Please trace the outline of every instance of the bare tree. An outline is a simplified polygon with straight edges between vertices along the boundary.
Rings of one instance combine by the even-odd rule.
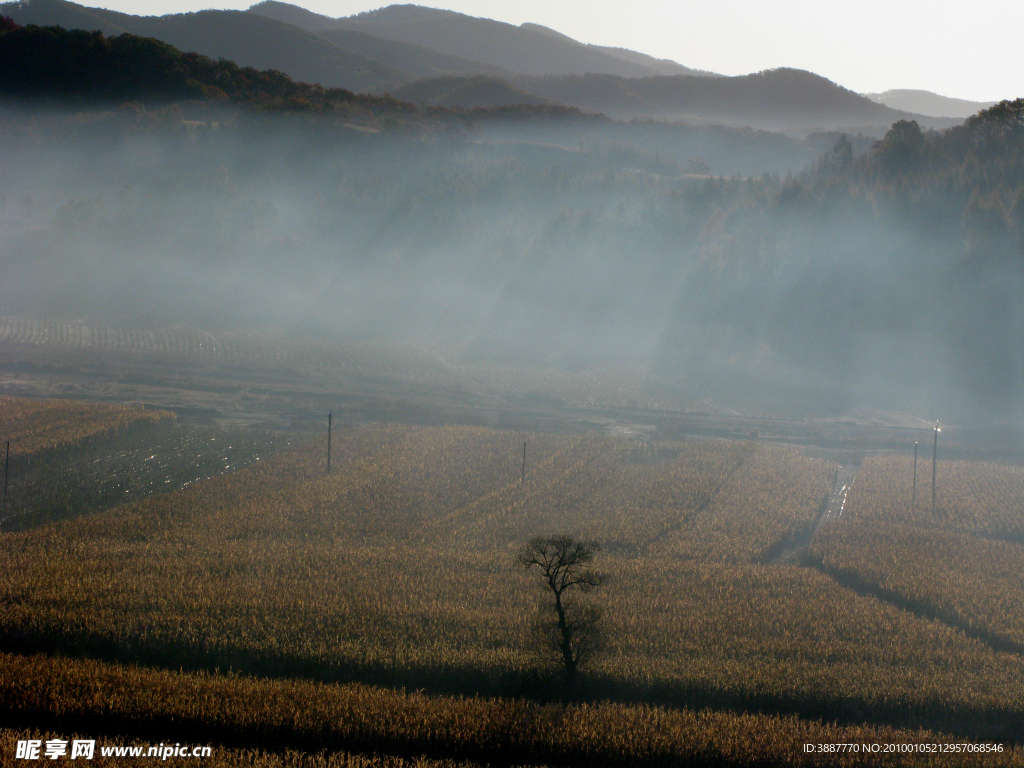
[[[604,583],[603,576],[589,567],[594,555],[600,548],[599,543],[577,541],[568,536],[535,537],[519,551],[516,562],[527,569],[538,568],[554,598],[554,621],[548,624],[544,637],[545,645],[557,654],[562,664],[567,685],[574,681],[579,666],[597,650],[600,637],[599,629],[600,613],[597,608],[572,599],[574,592],[588,592]]]

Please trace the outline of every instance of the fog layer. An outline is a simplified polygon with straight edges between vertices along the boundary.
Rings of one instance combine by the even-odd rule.
[[[662,388],[736,407],[842,413],[863,405],[939,415],[1000,419],[1021,410],[1022,358],[1020,221],[1024,197],[1012,167],[995,183],[980,149],[939,159],[937,138],[914,134],[906,158],[895,136],[860,158],[845,137],[811,167],[821,145],[832,146],[835,136],[804,143],[760,133],[533,118],[483,119],[433,131],[398,125],[356,129],[313,118],[125,110],[79,114],[4,112],[0,180],[0,314],[75,317],[134,327],[258,328],[278,333],[411,342],[457,361],[574,369],[614,365],[641,370]]]

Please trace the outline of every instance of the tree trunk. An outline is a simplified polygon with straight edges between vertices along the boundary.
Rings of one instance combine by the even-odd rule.
[[[565,674],[565,680],[567,687],[574,681],[576,673],[576,660],[573,653],[572,642],[572,633],[566,622],[565,611],[560,598],[560,594],[555,592],[555,605],[561,637],[560,647]]]

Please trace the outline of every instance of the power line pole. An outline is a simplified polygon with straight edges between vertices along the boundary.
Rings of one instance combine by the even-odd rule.
[[[526,456],[527,444],[524,440],[523,449],[522,462],[521,483],[525,483],[525,476]]]
[[[328,423],[327,455],[327,474],[330,474],[331,470],[331,445],[332,423],[333,412],[329,410]]]
[[[938,433],[941,431],[937,420],[934,430],[933,459],[932,484],[932,514],[935,515],[936,501],[936,495],[937,447],[937,443]]]
[[[9,439],[6,443],[5,470],[4,477],[3,502],[3,510],[2,514],[6,516],[6,512],[8,489],[9,468],[10,446],[10,442]]]
[[[918,449],[918,442],[915,442],[914,455],[913,485],[912,496],[912,516],[916,511],[916,479],[917,471]]]

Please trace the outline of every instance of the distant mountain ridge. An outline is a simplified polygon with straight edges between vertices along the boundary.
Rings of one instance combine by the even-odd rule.
[[[605,53],[628,62],[649,68],[659,74],[667,75],[686,74],[715,77],[720,76],[714,73],[689,68],[668,59],[658,59],[649,55],[618,47],[599,46],[591,44],[585,44],[588,48]],[[524,21],[520,28],[536,31],[579,46],[579,42],[566,35],[544,26]]]
[[[666,64],[656,59],[632,52],[612,54],[596,46],[588,46],[552,30],[533,24],[515,25],[454,12],[412,5],[394,5],[348,17],[334,19],[294,10],[294,6],[272,0],[267,0],[249,8],[251,12],[302,26],[311,31],[345,28],[365,32],[374,36],[420,46],[448,55],[481,62],[490,66],[525,75],[602,73],[628,77],[646,77],[665,73]],[[698,73],[672,62],[675,66],[690,74]]]
[[[444,77],[417,81],[394,90],[391,95],[409,102],[444,106],[479,107],[493,106],[496,92],[514,96],[523,104],[557,103],[622,119],[656,119],[694,123],[719,123],[802,133],[839,130],[882,134],[897,120],[916,119],[924,126],[940,128],[955,124],[956,120],[930,118],[883,106],[810,72],[790,69],[778,69],[745,76],[709,78],[682,75],[641,78],[624,78],[607,75],[514,77],[506,83],[496,78]]]
[[[469,75],[490,74],[510,77],[513,73],[496,66],[472,60],[445,54],[420,46],[382,38],[355,30],[341,28],[319,30],[315,34],[347,51],[372,58],[392,68],[411,73],[413,80],[436,75]]]
[[[194,52],[183,53],[164,41],[125,33],[106,37],[101,31],[66,30],[58,26],[19,26],[6,16],[0,19],[0,96],[28,106],[87,108],[119,106],[121,116],[132,116],[170,104],[186,105],[195,114],[209,113],[202,107],[211,105],[223,115],[237,111],[264,112],[321,113],[349,120],[354,114],[364,121],[418,112],[414,106],[386,97],[354,94],[346,89],[326,89],[319,85],[297,82],[276,70],[259,71],[251,67],[242,68],[226,58],[215,61]],[[437,123],[439,115],[435,112],[425,117]]]
[[[867,98],[890,107],[933,117],[965,118],[994,106],[995,102],[979,102],[947,97],[923,90],[896,89],[880,93],[864,94]]]
[[[515,82],[530,92],[557,102],[620,117],[643,115],[665,118],[678,118],[738,122],[768,128],[800,127],[829,129],[852,125],[888,125],[909,115],[876,103],[813,73],[791,69],[778,69],[744,76],[711,78],[676,75],[625,80],[607,75],[588,75],[580,77],[520,77]]]
[[[419,79],[447,75],[565,74],[595,72],[631,77],[694,71],[677,64],[630,51],[589,46],[538,25],[516,26],[445,11],[409,6],[394,6],[349,18],[333,19],[290,4],[268,0],[252,7],[248,12],[215,10],[160,16],[136,16],[61,0],[21,0],[0,5],[0,12],[22,25],[61,26],[67,29],[100,30],[107,35],[130,33],[162,40],[184,51],[192,51],[214,58],[229,58],[244,66],[281,71],[296,79],[355,91],[382,92]]]

